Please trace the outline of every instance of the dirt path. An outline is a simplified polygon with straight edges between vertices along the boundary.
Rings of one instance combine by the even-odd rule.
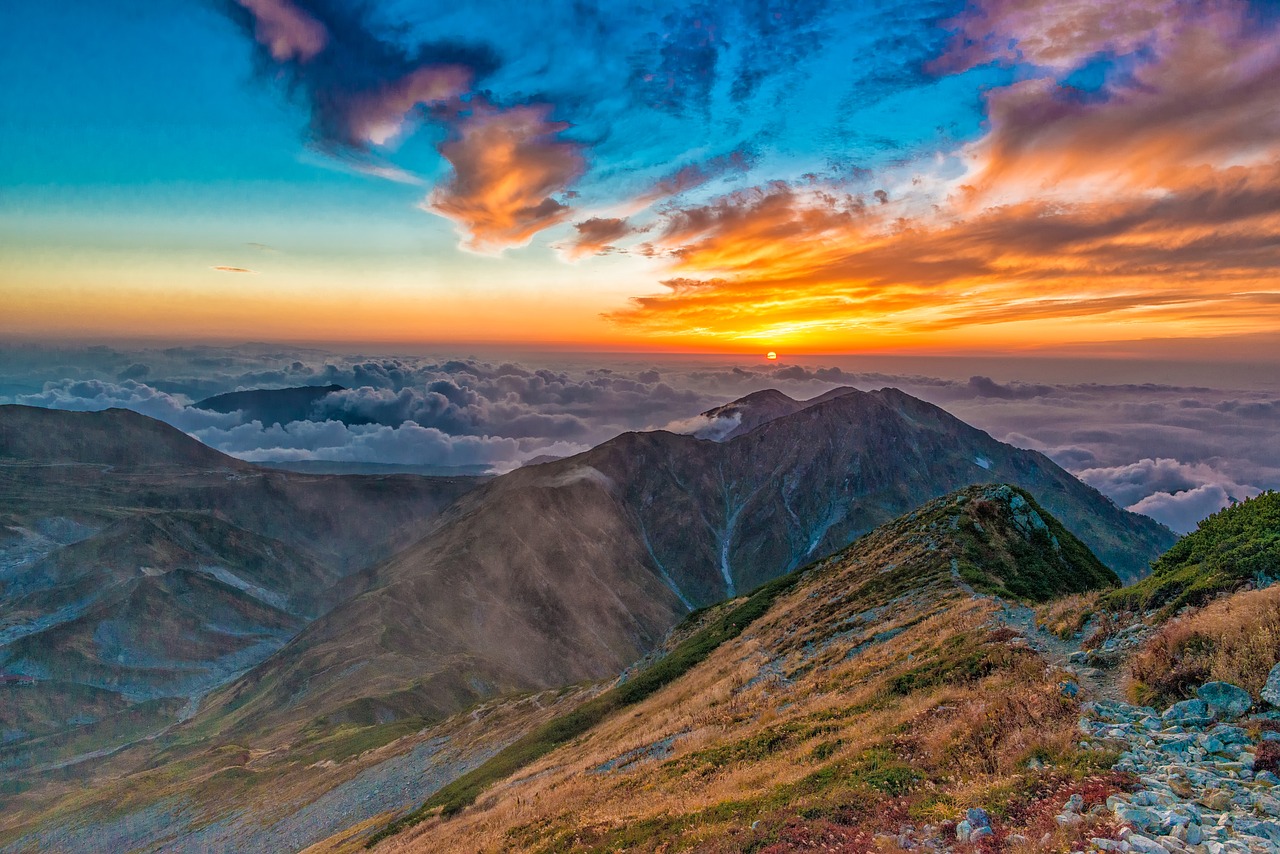
[[[1122,667],[1102,669],[1071,661],[1073,656],[1079,658],[1085,651],[1079,641],[1064,639],[1037,625],[1035,610],[1027,606],[1007,601],[998,596],[978,592],[962,579],[954,560],[950,571],[954,583],[975,599],[987,600],[996,604],[1000,609],[995,616],[996,621],[1016,632],[1050,665],[1070,673],[1087,698],[1093,700],[1119,700],[1123,699]]]

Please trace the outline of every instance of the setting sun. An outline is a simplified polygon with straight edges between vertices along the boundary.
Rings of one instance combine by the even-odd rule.
[[[778,357],[776,352],[771,351],[766,354],[766,358],[771,361],[777,360]]]

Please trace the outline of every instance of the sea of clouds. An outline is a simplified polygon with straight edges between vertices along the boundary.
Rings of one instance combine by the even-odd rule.
[[[706,424],[696,414],[756,390],[773,387],[801,400],[843,385],[866,390],[892,385],[936,404],[1005,442],[1041,451],[1122,506],[1148,514],[1178,531],[1192,530],[1198,520],[1230,503],[1280,486],[1280,392],[1275,388],[1246,389],[1151,382],[1062,382],[1057,382],[999,381],[986,375],[932,376],[913,371],[861,370],[816,359],[813,364],[764,364],[748,360],[637,356],[497,358],[367,354],[249,345],[235,348],[187,347],[149,349],[16,347],[0,352],[0,401],[71,410],[131,409],[166,422],[221,451],[249,461],[324,461],[469,468],[502,473],[537,457],[573,455],[627,430],[672,429],[688,432]],[[345,388],[318,399],[305,419],[282,424],[199,408],[198,401],[226,391],[340,384]],[[943,365],[945,374],[965,367],[960,362]]]

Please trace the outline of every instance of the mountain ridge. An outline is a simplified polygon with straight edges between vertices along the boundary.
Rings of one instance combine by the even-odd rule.
[[[225,713],[248,730],[286,726],[302,707],[334,722],[418,714],[442,715],[496,692],[539,689],[615,673],[650,648],[684,612],[755,586],[831,550],[942,492],[979,482],[1009,480],[1027,489],[1089,544],[1132,575],[1174,538],[1154,521],[1123,511],[1036,452],[1011,448],[935,407],[896,390],[844,393],[721,442],[668,432],[626,433],[572,458],[515,470],[480,487],[449,508],[413,546],[351,578],[346,592],[352,597],[304,631],[271,660],[210,700],[210,715]],[[364,675],[358,688],[336,675],[358,665]],[[383,627],[377,638],[357,628],[371,623]]]

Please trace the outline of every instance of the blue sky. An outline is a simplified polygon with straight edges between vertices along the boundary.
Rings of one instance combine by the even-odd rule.
[[[462,340],[688,348],[973,348],[988,340],[1010,347],[1123,339],[1275,334],[1254,318],[1275,302],[1268,199],[1238,200],[1230,169],[1249,168],[1270,193],[1277,99],[1257,83],[1278,68],[1274,3],[1099,0],[1066,6],[1042,0],[859,2],[440,3],[415,0],[213,0],[176,4],[52,0],[5,6],[0,34],[0,185],[0,262],[8,269],[9,333],[56,335]],[[1185,219],[1138,207],[1158,196],[1229,194],[1244,220],[1222,224],[1188,256]],[[1158,253],[1171,262],[1162,277],[1133,278]],[[1086,228],[1102,228],[1105,246],[1080,242]],[[1249,255],[1232,248],[1243,230],[1253,242]]]

